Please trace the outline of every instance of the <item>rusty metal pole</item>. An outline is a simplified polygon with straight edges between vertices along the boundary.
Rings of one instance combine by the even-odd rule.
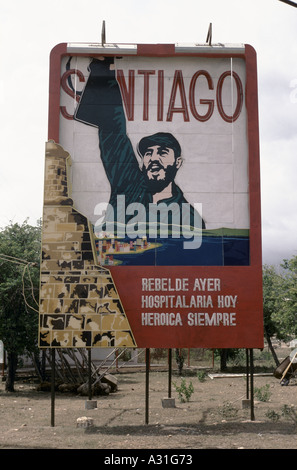
[[[89,400],[92,400],[92,379],[91,362],[91,348],[88,348],[88,390]]]
[[[148,348],[146,348],[146,380],[145,399],[145,424],[148,424],[149,420],[149,379],[150,359],[150,349]]]
[[[249,352],[247,348],[246,351],[246,399],[249,399]]]
[[[172,370],[172,349],[169,349],[168,352],[168,398],[171,398],[171,388]]]
[[[253,353],[253,349],[250,349],[250,392],[251,398],[250,396],[251,408],[251,421],[253,421],[255,420],[254,409],[254,370]]]
[[[54,427],[55,425],[55,348],[52,349],[51,368],[51,427]]]

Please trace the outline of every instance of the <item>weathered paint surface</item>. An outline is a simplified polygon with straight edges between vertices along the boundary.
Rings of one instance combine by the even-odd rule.
[[[43,347],[116,346],[179,348],[263,348],[263,330],[260,189],[256,56],[252,46],[240,47],[239,51],[218,55],[212,52],[180,53],[169,45],[137,46],[135,55],[104,52],[99,64],[97,54],[75,53],[65,44],[57,46],[51,55],[49,138],[58,142],[66,151],[52,143],[47,145],[41,302],[41,342]],[[147,187],[147,181],[138,174],[145,155],[139,156],[137,150],[144,137],[171,133],[178,140],[184,158],[182,167],[177,168],[175,191],[172,191],[173,179],[165,192]],[[167,232],[173,237],[156,239],[153,231],[145,234],[140,230],[146,222],[155,222],[150,213],[151,195],[161,204],[180,194],[179,187],[186,201],[175,205],[183,216],[183,209],[194,206],[203,219],[201,244],[184,245],[182,237],[176,237],[176,230]],[[61,166],[54,170],[52,163],[59,152],[63,155]],[[65,161],[69,162],[68,153],[73,157],[68,182],[66,178]],[[93,243],[93,228],[97,237],[95,241],[98,254]],[[118,232],[111,230],[112,221]],[[72,187],[68,193],[70,179]]]
[[[93,246],[93,232],[89,225],[88,219],[74,208],[72,199],[68,196],[67,173],[67,164],[71,164],[69,154],[59,145],[51,141],[46,144],[44,199],[40,300],[40,347],[136,347],[135,341],[116,288],[109,270],[100,266],[95,262]]]

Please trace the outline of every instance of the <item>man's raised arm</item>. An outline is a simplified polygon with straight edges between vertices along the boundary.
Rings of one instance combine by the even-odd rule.
[[[127,180],[132,180],[135,184],[135,179],[139,174],[140,171],[131,142],[126,133],[126,121],[120,89],[115,75],[114,58],[107,57],[103,60],[93,59],[89,67],[90,74],[75,114],[75,119],[89,125],[98,127],[101,157],[107,176],[112,187],[118,191],[127,190]]]

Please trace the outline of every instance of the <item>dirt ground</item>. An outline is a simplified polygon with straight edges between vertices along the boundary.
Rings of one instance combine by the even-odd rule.
[[[268,390],[270,396],[268,401],[259,400],[255,394],[254,411],[254,420],[251,420],[251,407],[243,408],[246,397],[246,378],[239,375],[235,376],[207,378],[202,382],[198,380],[197,371],[185,377],[187,388],[191,380],[194,390],[189,402],[180,402],[175,385],[172,384],[172,397],[175,401],[175,407],[167,408],[162,405],[162,399],[168,397],[168,371],[152,370],[149,375],[149,417],[146,425],[145,386],[145,371],[128,371],[114,374],[118,381],[118,390],[106,396],[92,397],[97,403],[97,408],[87,410],[88,397],[57,392],[55,396],[55,424],[51,427],[51,397],[49,392],[36,391],[36,385],[17,380],[15,393],[5,393],[5,384],[0,381],[0,449],[158,449],[297,449],[297,380],[293,379],[288,386],[281,386],[279,381],[271,375],[254,376],[254,387],[263,391]],[[77,418],[88,417],[93,419],[93,425],[87,428],[77,427]],[[175,371],[172,380],[178,387],[181,383],[181,379]]]

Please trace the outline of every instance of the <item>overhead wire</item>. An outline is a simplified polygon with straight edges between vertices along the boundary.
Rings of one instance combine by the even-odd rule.
[[[22,290],[25,303],[29,308],[33,310],[39,314],[39,310],[36,310],[34,307],[30,306],[28,302],[27,301],[25,291],[25,282],[24,280],[26,269],[28,269],[28,265],[26,265],[23,270],[22,277]],[[34,288],[30,274],[29,277],[31,285],[31,290],[32,296],[36,304],[38,305],[38,304],[34,296],[33,291]]]
[[[12,262],[18,264],[30,264],[27,261],[17,258],[7,255],[3,254],[0,254],[0,259],[4,261],[7,261]]]
[[[34,287],[30,272],[29,268],[30,264],[29,263],[26,267],[25,265],[24,271],[24,273],[26,269],[27,270],[29,279],[30,281],[31,287],[31,291],[32,297],[36,305],[39,306],[39,304],[36,299],[34,293]]]

